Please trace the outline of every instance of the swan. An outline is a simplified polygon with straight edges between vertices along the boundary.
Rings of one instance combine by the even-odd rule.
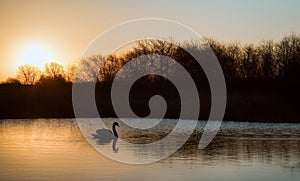
[[[93,138],[96,139],[97,139],[97,144],[102,145],[108,144],[112,142],[110,141],[116,141],[118,138],[118,134],[116,130],[116,126],[118,126],[119,128],[119,126],[118,122],[114,122],[112,126],[112,131],[107,129],[100,129],[96,130],[96,134],[92,134]]]

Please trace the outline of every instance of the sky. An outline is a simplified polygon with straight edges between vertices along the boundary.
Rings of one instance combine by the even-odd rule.
[[[157,0],[148,1],[140,0],[126,0],[114,1],[110,0],[94,1],[74,0],[70,1],[54,0],[28,0],[24,1],[10,0],[0,0],[0,81],[4,80],[8,77],[15,77],[18,66],[27,63],[36,65],[42,68],[43,64],[47,62],[55,61],[65,66],[78,60],[91,41],[95,39],[98,35],[113,26],[126,21],[142,18],[162,18],[177,21],[186,25],[201,35],[207,37],[211,37],[217,40],[225,42],[238,41],[242,43],[258,43],[263,40],[279,40],[284,36],[293,33],[300,33],[300,1],[296,0],[197,0],[194,1],[170,0],[159,1]],[[29,56],[35,51],[37,57]]]

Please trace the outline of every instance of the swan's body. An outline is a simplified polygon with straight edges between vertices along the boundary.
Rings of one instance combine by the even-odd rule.
[[[93,134],[91,135],[95,138],[93,139],[97,139],[97,144],[104,145],[104,144],[108,144],[113,140],[119,139],[118,138],[118,134],[116,130],[116,126],[120,127],[118,126],[120,125],[116,122],[114,122],[112,126],[112,131],[107,129],[98,129],[96,132],[96,134]]]

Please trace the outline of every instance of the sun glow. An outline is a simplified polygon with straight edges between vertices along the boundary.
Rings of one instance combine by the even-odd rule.
[[[43,68],[44,64],[48,63],[54,60],[51,54],[48,49],[44,46],[39,44],[27,44],[21,51],[19,59],[20,62],[18,63],[21,65],[26,64],[30,64],[40,67],[38,68]]]

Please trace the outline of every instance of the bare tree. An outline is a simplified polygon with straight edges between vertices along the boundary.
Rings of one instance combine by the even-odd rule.
[[[75,73],[77,66],[76,64],[70,64],[72,65],[68,65],[65,72],[65,77],[68,82],[73,82]]]
[[[20,80],[22,84],[31,85],[35,84],[39,77],[40,77],[41,73],[40,69],[36,66],[30,65],[28,64],[23,65],[18,67],[17,75],[17,79],[19,79]]]
[[[44,72],[45,76],[49,78],[53,78],[64,77],[64,73],[65,73],[63,66],[55,62],[50,62],[52,63],[45,64],[44,68]]]
[[[242,74],[241,76],[244,78],[257,78],[261,76],[261,60],[259,55],[259,51],[257,47],[252,44],[248,44],[243,47],[243,54],[242,65],[241,65],[243,70],[242,71],[241,70]]]
[[[118,57],[115,55],[109,55],[105,60],[104,65],[100,68],[98,78],[99,80],[104,81],[110,82],[113,81],[117,73],[120,69],[122,65],[123,64],[121,63],[125,61],[123,59]]]
[[[276,47],[273,41],[263,41],[260,45],[258,49],[261,61],[261,76],[265,78],[273,78],[273,79],[279,76],[279,74],[283,66],[281,61],[280,63],[278,57],[276,57]]]
[[[76,70],[74,73],[74,75],[76,75],[74,82],[90,82],[99,81],[99,71],[102,66],[103,66],[105,59],[102,55],[92,55],[94,56],[86,57],[81,59],[81,63],[77,66]]]
[[[300,65],[300,36],[295,34],[291,34],[291,35],[284,37],[277,46],[278,52],[277,51],[277,56],[280,60],[281,64],[285,65],[284,66],[283,71],[282,71],[285,77],[286,76],[291,78],[293,77],[297,79],[298,78],[299,78],[300,73],[299,69]]]

